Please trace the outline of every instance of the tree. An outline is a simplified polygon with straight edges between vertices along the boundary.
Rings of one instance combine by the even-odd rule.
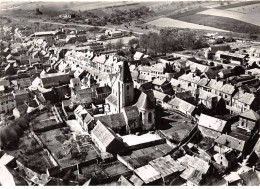
[[[244,67],[240,66],[235,66],[233,70],[234,70],[236,76],[237,75],[245,74],[245,70]]]
[[[121,39],[117,41],[115,45],[115,48],[118,50],[122,49],[123,45],[123,40]]]

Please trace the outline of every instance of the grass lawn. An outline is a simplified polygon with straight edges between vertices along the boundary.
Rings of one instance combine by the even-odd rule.
[[[193,15],[182,17],[177,20],[179,20],[192,23],[208,26],[221,29],[230,31],[234,32],[243,33],[260,33],[260,26],[258,26],[248,23],[241,21],[236,20],[231,18],[227,18],[223,17],[206,15],[198,14],[194,14],[196,15]]]

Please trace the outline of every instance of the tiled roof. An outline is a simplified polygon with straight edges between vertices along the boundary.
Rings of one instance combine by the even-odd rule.
[[[243,117],[256,121],[260,119],[260,118],[259,114],[258,114],[252,110],[250,110],[245,112],[244,112],[239,115],[242,117]]]
[[[245,146],[245,141],[241,140],[238,139],[229,135],[223,134],[222,135],[218,137],[215,141],[217,143],[228,147],[235,150],[242,152]]]
[[[213,117],[203,114],[201,114],[199,120],[198,125],[215,131],[222,132],[226,125],[227,121],[226,121]]]

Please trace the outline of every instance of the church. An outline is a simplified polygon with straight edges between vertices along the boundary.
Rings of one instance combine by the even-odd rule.
[[[129,117],[138,114],[138,123],[134,122],[128,126],[130,132],[137,130],[147,131],[150,130],[155,129],[155,110],[156,102],[152,90],[146,92],[142,92],[138,99],[136,103],[135,102],[134,90],[134,86],[130,70],[128,64],[125,60],[121,67],[119,75],[112,82],[112,91],[110,95],[106,98],[105,102],[109,105],[110,111],[112,114],[123,113]]]

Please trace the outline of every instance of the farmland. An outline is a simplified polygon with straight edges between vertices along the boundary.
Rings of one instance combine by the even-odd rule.
[[[234,32],[243,33],[260,33],[260,26],[255,25],[241,21],[234,19],[225,17],[206,15],[206,16],[203,14],[196,14],[188,16],[180,18],[179,19],[179,20],[190,23],[199,24],[201,25],[213,27]]]
[[[171,19],[172,18],[159,18],[159,19],[149,22],[146,24],[154,25],[158,27],[164,27],[181,28],[198,29],[213,31],[219,31],[224,32],[225,30],[215,28],[202,25],[203,24],[195,24],[183,21]]]
[[[225,10],[213,9],[209,9],[198,13],[196,14],[201,14],[215,16],[230,18],[245,22],[252,24],[254,24],[260,26],[260,21],[259,16],[260,6],[256,6],[258,7],[254,9],[256,10],[249,13],[243,13],[239,12],[241,8],[243,11],[244,7],[243,10],[241,7],[240,9],[236,8],[236,12],[235,10]]]

